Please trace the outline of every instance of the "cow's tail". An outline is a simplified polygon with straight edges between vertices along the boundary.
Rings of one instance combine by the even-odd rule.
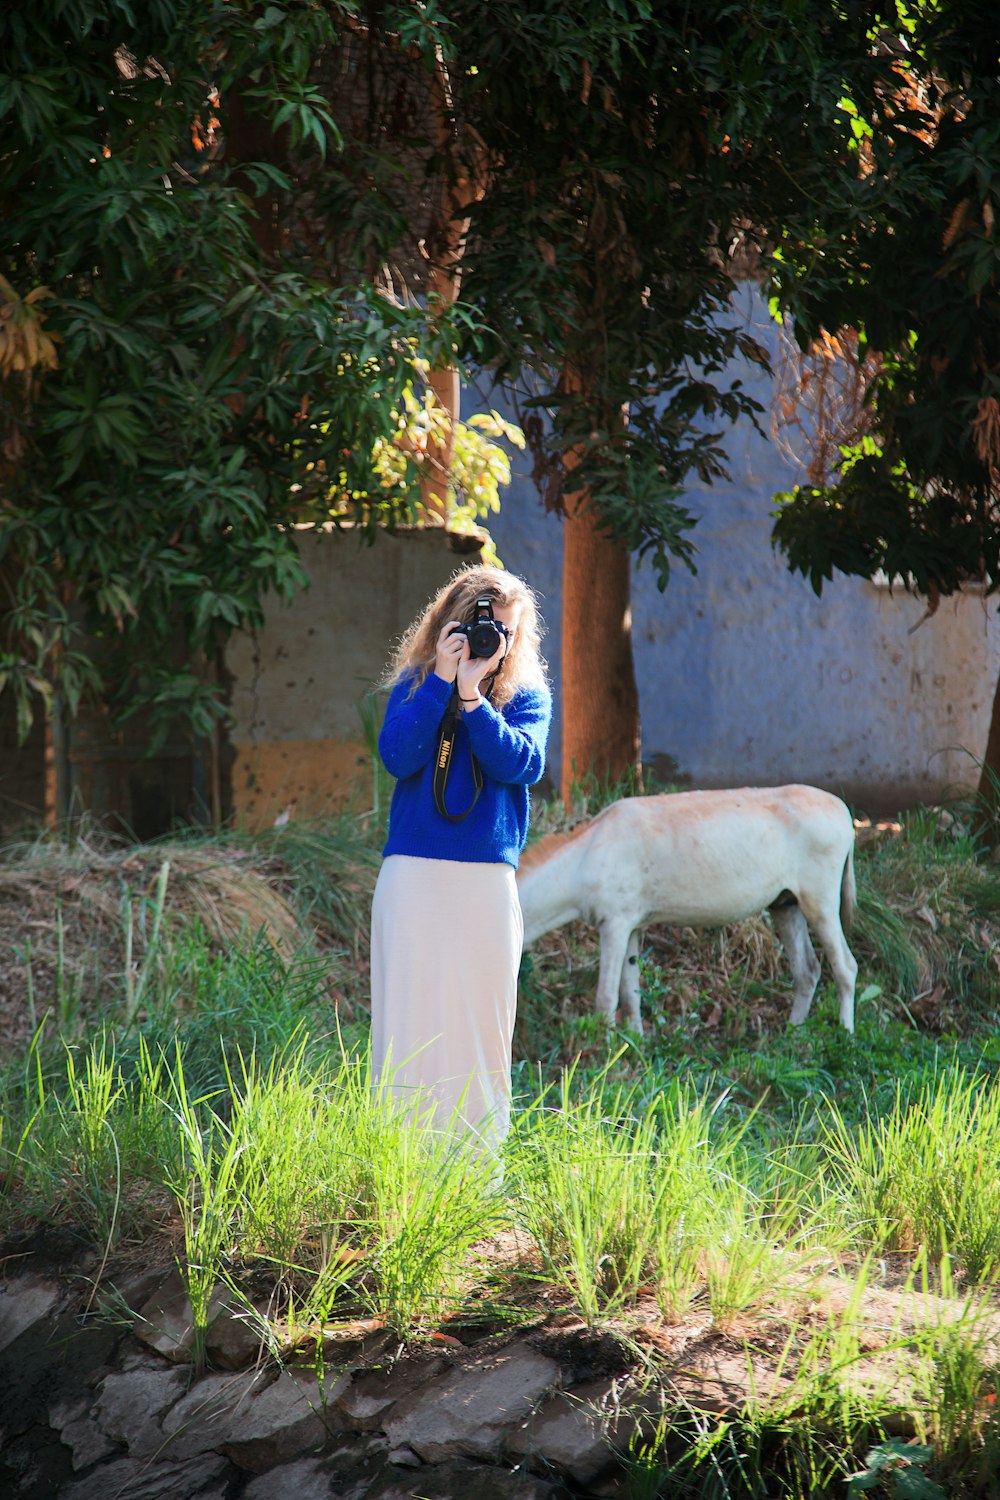
[[[850,933],[857,907],[857,892],[854,868],[854,846],[852,842],[848,852],[842,877],[840,911],[841,925],[845,935]]]

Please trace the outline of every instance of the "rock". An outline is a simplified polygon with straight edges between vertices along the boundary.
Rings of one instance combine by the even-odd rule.
[[[145,1363],[129,1370],[107,1374],[99,1389],[96,1402],[98,1427],[107,1437],[126,1447],[131,1457],[141,1459],[158,1457],[165,1448],[167,1439],[162,1426],[162,1417],[183,1395],[188,1385],[188,1372]]]
[[[270,1371],[206,1375],[193,1384],[163,1416],[163,1438],[170,1461],[192,1458],[223,1446],[247,1412],[254,1394],[264,1391],[273,1379]]]
[[[136,1315],[133,1325],[133,1334],[151,1349],[177,1363],[186,1362],[190,1356],[194,1332],[194,1318],[190,1303],[179,1273],[174,1270],[162,1283]],[[226,1302],[227,1289],[220,1284],[214,1289],[209,1302],[208,1319],[209,1326]]]
[[[370,1371],[355,1374],[335,1402],[336,1412],[353,1430],[370,1431],[380,1428],[382,1416],[393,1404],[421,1388],[431,1379],[450,1366],[450,1361],[440,1355],[410,1363],[398,1364],[385,1371]]]
[[[366,1478],[346,1491],[336,1492],[346,1500],[419,1500],[491,1500],[554,1500],[566,1491],[538,1477],[497,1467],[456,1463],[433,1469],[423,1466],[418,1475],[405,1476],[388,1470],[379,1475]]]
[[[194,1330],[193,1312],[180,1275],[175,1271],[165,1276],[161,1272],[150,1281],[154,1290],[135,1315],[133,1330],[137,1338],[161,1355],[176,1362],[186,1361],[190,1356]],[[221,1283],[214,1288],[210,1299],[204,1349],[212,1367],[230,1370],[243,1369],[256,1362],[264,1342],[264,1333],[255,1316],[255,1309],[243,1303]]]
[[[34,1275],[26,1275],[0,1284],[0,1351],[6,1348],[26,1330],[51,1314],[63,1297],[61,1287],[53,1281]]]
[[[243,1468],[258,1472],[261,1468],[296,1457],[313,1443],[320,1444],[341,1426],[335,1415],[335,1404],[350,1377],[338,1371],[326,1372],[319,1382],[313,1371],[292,1369],[283,1373],[267,1393],[256,1400],[247,1418],[226,1449],[230,1457]],[[282,1413],[288,1414],[283,1426]]]
[[[147,1302],[154,1294],[177,1271],[162,1265],[154,1269],[135,1272],[116,1278],[110,1278],[101,1287],[95,1303],[95,1308],[109,1316],[124,1315],[130,1323],[134,1321],[135,1310]]]
[[[498,1462],[506,1428],[529,1417],[545,1395],[559,1383],[559,1365],[520,1342],[511,1344],[485,1357],[479,1356],[426,1383],[420,1391],[396,1404],[383,1426],[391,1449],[410,1446],[428,1464],[459,1456]]]
[[[509,1456],[533,1459],[566,1475],[583,1487],[589,1486],[609,1469],[617,1466],[617,1460],[607,1437],[609,1414],[607,1403],[614,1390],[614,1382],[600,1381],[576,1388],[572,1393],[559,1393],[553,1396],[521,1426],[508,1435],[504,1452]]]
[[[59,1435],[61,1441],[70,1449],[73,1470],[78,1471],[88,1467],[115,1452],[117,1446],[101,1429],[96,1420],[93,1394],[88,1394],[66,1401],[55,1402],[49,1410],[49,1424]]]
[[[58,1500],[185,1500],[194,1496],[202,1497],[206,1486],[226,1473],[228,1467],[224,1459],[216,1455],[204,1455],[196,1459],[182,1464],[158,1464],[144,1463],[128,1458],[99,1467],[83,1478],[59,1489]],[[221,1496],[224,1492],[221,1484],[216,1493]]]
[[[342,1369],[360,1369],[369,1370],[395,1357],[403,1348],[399,1337],[374,1319],[367,1319],[326,1331],[323,1339],[322,1356],[326,1367],[336,1366]]]
[[[243,1491],[243,1500],[331,1500],[331,1478],[320,1460],[301,1460],[275,1468],[251,1481]]]
[[[394,1448],[388,1453],[388,1462],[399,1467],[422,1467],[423,1462],[413,1449],[406,1445]]]
[[[93,1408],[94,1400],[93,1396],[85,1393],[76,1395],[68,1399],[59,1399],[50,1405],[48,1413],[50,1426],[57,1431],[61,1431],[64,1426],[82,1416]]]
[[[238,1467],[255,1473],[300,1456],[321,1445],[328,1434],[330,1404],[339,1396],[349,1377],[334,1375],[321,1388],[312,1370],[282,1370],[274,1379],[270,1370],[203,1377],[166,1415],[162,1424],[171,1458],[188,1458],[215,1449],[224,1452]]]
[[[252,1400],[246,1414],[234,1425],[223,1450],[240,1468],[258,1473],[323,1445],[332,1421],[331,1407],[350,1377],[336,1373],[325,1379],[321,1388],[313,1371],[293,1370],[282,1372],[276,1381]]]
[[[60,1432],[61,1441],[70,1449],[73,1471],[85,1469],[116,1452],[118,1446],[106,1436],[89,1414],[65,1425]]]
[[[260,1356],[266,1340],[265,1330],[266,1324],[259,1318],[255,1309],[225,1300],[207,1330],[205,1349],[208,1361],[213,1368],[225,1370],[245,1369],[256,1362]]]

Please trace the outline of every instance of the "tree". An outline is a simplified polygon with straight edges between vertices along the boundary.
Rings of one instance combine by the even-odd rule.
[[[229,631],[259,621],[265,592],[287,593],[303,581],[292,528],[302,518],[329,518],[367,533],[412,514],[419,465],[403,454],[413,485],[381,484],[372,456],[398,437],[404,395],[421,387],[421,370],[451,361],[457,336],[449,317],[387,299],[357,276],[336,287],[322,256],[325,209],[315,192],[340,137],[314,75],[355,15],[353,5],[166,0],[133,9],[110,0],[70,0],[61,6],[4,8],[0,24],[0,554],[4,592],[0,684],[15,695],[22,726],[42,698],[61,692],[71,712],[87,687],[105,695],[118,715],[149,707],[162,724],[181,716],[196,734],[210,736],[226,710],[217,657]]]
[[[856,345],[858,359],[867,361],[864,404],[839,437],[830,471],[782,498],[773,537],[793,568],[809,576],[817,593],[835,571],[871,578],[877,572],[925,596],[933,613],[940,598],[973,581],[993,593],[1000,587],[1000,130],[1000,16],[993,7],[942,0],[936,4],[882,6],[877,44],[891,60],[892,73],[866,101],[852,101],[857,147],[809,214],[788,222],[771,271],[775,298],[791,317],[802,348],[847,329],[837,347]],[[1000,769],[1000,688],[998,684],[980,788],[987,823],[997,806]]]
[[[206,664],[226,630],[254,619],[265,586],[293,587],[298,575],[290,525],[301,514],[348,518],[369,530],[407,507],[412,484],[382,485],[372,458],[397,436],[400,404],[425,370],[439,391],[425,497],[454,440],[454,355],[488,365],[502,380],[534,383],[527,407],[548,499],[565,521],[564,790],[574,773],[616,777],[636,765],[640,729],[630,646],[629,557],[650,558],[662,587],[674,559],[693,567],[692,518],[677,499],[692,469],[708,481],[724,472],[724,427],[757,409],[729,368],[735,354],[767,362],[729,307],[739,274],[765,276],[802,334],[849,321],[886,355],[873,408],[898,447],[907,431],[909,369],[936,370],[902,333],[919,325],[879,314],[878,289],[903,230],[927,228],[904,195],[927,188],[932,165],[976,187],[953,200],[943,227],[955,266],[982,290],[992,272],[992,192],[975,184],[993,145],[974,141],[945,84],[988,38],[989,20],[957,22],[958,4],[905,8],[889,0],[713,0],[694,8],[683,0],[496,0],[370,6],[290,0],[156,0],[140,23],[112,0],[70,0],[41,26],[4,14],[0,115],[11,127],[0,167],[7,379],[3,387],[5,550],[15,560],[5,671],[25,702],[58,674],[71,696],[91,668],[73,648],[81,623],[105,640],[119,706],[183,707],[201,731],[223,710],[211,670],[178,671],[170,630],[175,623]],[[400,244],[417,266],[408,297],[393,295]],[[987,64],[973,110],[986,136]],[[809,505],[805,494],[787,509],[784,538]],[[983,405],[977,433],[986,440],[994,409]],[[906,96],[912,77],[934,94]]]
[[[736,348],[760,352],[723,314],[726,273],[712,253],[708,185],[711,145],[678,100],[665,6],[592,4],[575,7],[498,5],[487,23],[475,6],[453,6],[457,37],[468,61],[460,104],[494,168],[481,201],[473,207],[466,294],[493,333],[492,368],[513,383],[530,374],[538,391],[527,406],[549,420],[533,422],[537,448],[558,458],[546,500],[563,518],[563,795],[568,798],[577,775],[614,780],[638,769],[639,705],[631,649],[630,556],[651,553],[663,584],[673,555],[690,562],[689,516],[675,501],[686,473],[695,465],[706,479],[722,472],[722,450],[702,420],[710,413],[732,416],[753,407],[735,381],[721,391],[714,380]],[[667,226],[671,206],[684,206],[671,230]]]
[[[650,556],[663,586],[674,558],[692,564],[691,516],[676,500],[691,468],[708,480],[724,472],[719,428],[757,407],[725,367],[738,351],[760,362],[767,357],[729,311],[734,269],[726,248],[761,190],[761,172],[745,151],[738,162],[728,126],[753,109],[783,138],[815,70],[810,53],[777,95],[760,75],[789,65],[774,27],[782,6],[757,5],[759,52],[733,36],[731,8],[646,3],[565,5],[506,0],[488,7],[453,0],[419,12],[434,42],[414,50],[402,6],[381,9],[378,26],[346,36],[340,74],[351,77],[361,45],[366,46],[367,108],[359,112],[356,99],[334,101],[358,188],[394,208],[363,228],[373,257],[392,277],[403,260],[421,292],[462,278],[462,296],[489,332],[476,351],[496,376],[512,386],[535,383],[526,408],[538,467],[547,477],[547,501],[564,519],[563,663],[564,793],[576,774],[615,778],[638,769],[639,712],[631,650],[629,578],[631,555]],[[340,243],[363,227],[349,220]],[[833,63],[829,87],[840,87]]]
[[[485,191],[467,208],[472,218],[462,291],[490,331],[485,351],[495,373],[513,383],[531,375],[536,457],[551,477],[547,498],[564,520],[563,659],[564,795],[578,773],[615,779],[637,767],[639,722],[630,640],[629,559],[650,555],[662,588],[674,558],[693,567],[692,517],[677,501],[690,471],[709,481],[724,473],[723,430],[735,417],[759,410],[730,371],[735,354],[766,364],[767,356],[733,316],[729,297],[747,264],[759,271],[762,251],[857,159],[853,97],[871,100],[892,70],[871,36],[878,5],[835,6],[820,0],[752,0],[742,5],[592,1],[568,9],[557,0],[484,6],[451,0],[444,40],[457,79],[455,111],[489,165]]]

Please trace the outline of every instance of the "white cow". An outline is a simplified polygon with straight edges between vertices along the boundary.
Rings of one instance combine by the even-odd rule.
[[[527,944],[552,929],[578,917],[599,928],[601,961],[595,1006],[610,1022],[620,1001],[633,1028],[640,1028],[639,930],[654,921],[698,928],[717,927],[767,909],[790,962],[794,985],[790,1022],[800,1024],[809,1012],[821,969],[807,929],[812,929],[829,960],[838,991],[841,1024],[853,1032],[857,964],[845,938],[855,906],[853,819],[838,797],[804,784],[777,787],[700,791],[621,799],[569,833],[546,836],[524,853],[517,877]]]

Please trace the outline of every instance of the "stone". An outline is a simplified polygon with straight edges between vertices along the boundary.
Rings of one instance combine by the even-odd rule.
[[[134,1272],[117,1278],[111,1278],[103,1284],[96,1300],[96,1309],[112,1316],[128,1313],[134,1321],[135,1310],[147,1302],[171,1275],[176,1275],[176,1271],[170,1267],[161,1265],[157,1268]]]
[[[85,1468],[115,1452],[117,1445],[101,1429],[96,1420],[93,1394],[88,1394],[52,1404],[49,1410],[49,1424],[59,1435],[61,1441],[70,1449],[72,1466],[75,1472]]]
[[[162,1431],[167,1454],[172,1462],[193,1457],[222,1447],[248,1409],[254,1393],[262,1391],[272,1381],[270,1370],[229,1374],[211,1374],[198,1379],[163,1416]]]
[[[611,1468],[617,1467],[617,1459],[607,1437],[608,1420],[615,1414],[607,1408],[615,1390],[614,1382],[602,1381],[578,1387],[571,1393],[557,1393],[549,1399],[525,1422],[508,1434],[504,1448],[506,1456],[533,1460],[564,1474],[583,1487],[589,1486]]]
[[[227,1469],[226,1461],[217,1455],[205,1455],[182,1464],[151,1464],[127,1458],[94,1469],[90,1474],[61,1488],[57,1500],[186,1500],[195,1496],[201,1497],[209,1484],[224,1475]],[[222,1495],[224,1491],[221,1486],[216,1493]]]
[[[61,1441],[70,1449],[72,1466],[75,1472],[82,1470],[118,1451],[118,1446],[102,1432],[90,1414],[67,1424],[60,1431]]]
[[[158,1457],[167,1443],[162,1424],[162,1417],[183,1395],[189,1381],[184,1370],[151,1366],[148,1362],[127,1371],[109,1373],[99,1387],[96,1402],[98,1427],[107,1437],[126,1447],[131,1457],[141,1459]]]
[[[266,1340],[265,1324],[258,1310],[226,1301],[208,1327],[206,1338],[205,1351],[209,1363],[214,1369],[238,1370],[247,1368],[259,1359]]]
[[[455,1463],[436,1468],[422,1467],[419,1474],[407,1475],[387,1470],[378,1475],[366,1478],[345,1491],[337,1491],[345,1500],[470,1500],[471,1496],[478,1500],[554,1500],[565,1493],[564,1489],[536,1476],[493,1466]]]
[[[423,1462],[410,1446],[394,1447],[387,1455],[389,1463],[399,1467],[421,1467]]]
[[[349,1369],[369,1370],[397,1356],[404,1347],[398,1336],[374,1319],[366,1319],[325,1331],[321,1353],[325,1365]]]
[[[425,1383],[418,1392],[396,1404],[383,1425],[390,1448],[409,1446],[428,1464],[459,1456],[498,1462],[506,1428],[528,1419],[545,1396],[559,1384],[559,1365],[517,1341],[484,1357],[480,1355]]]
[[[320,1386],[313,1370],[281,1370],[274,1378],[271,1370],[203,1376],[168,1412],[162,1424],[171,1458],[188,1458],[213,1449],[222,1451],[240,1468],[258,1473],[321,1446],[328,1433],[330,1405],[349,1378],[336,1373]]]
[[[0,1284],[0,1351],[5,1349],[26,1330],[50,1315],[62,1299],[63,1293],[58,1284],[48,1279],[33,1275],[25,1275]]]
[[[312,1370],[283,1370],[276,1381],[252,1399],[246,1411],[232,1428],[223,1450],[238,1467],[258,1473],[321,1446],[334,1423],[331,1408],[350,1378],[334,1371],[320,1383]]]
[[[179,1272],[170,1273],[136,1315],[132,1326],[135,1337],[159,1354],[177,1363],[187,1362],[190,1357],[194,1333],[194,1315]],[[210,1296],[207,1321],[209,1327],[227,1299],[227,1289],[219,1283]]]
[[[331,1495],[331,1480],[330,1475],[319,1460],[301,1460],[276,1467],[249,1482],[243,1492],[242,1500],[328,1500]]]
[[[78,1419],[92,1409],[94,1402],[93,1394],[78,1393],[68,1398],[59,1399],[51,1404],[48,1409],[49,1425],[58,1432],[67,1424]]]
[[[355,1373],[340,1396],[335,1401],[336,1412],[355,1431],[372,1431],[380,1428],[382,1415],[399,1400],[422,1388],[425,1384],[450,1366],[450,1361],[440,1355],[416,1361],[398,1364],[387,1370]]]

